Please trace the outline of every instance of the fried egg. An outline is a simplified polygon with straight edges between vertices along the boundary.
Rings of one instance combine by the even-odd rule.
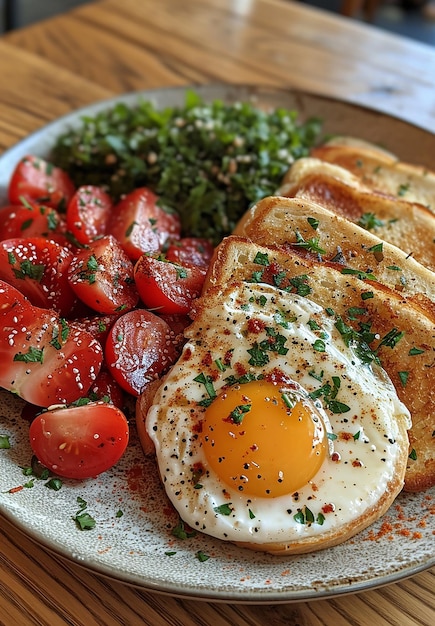
[[[341,542],[367,526],[385,511],[402,488],[408,450],[407,431],[411,426],[409,411],[398,398],[392,383],[381,368],[360,358],[357,344],[347,341],[334,316],[304,296],[285,292],[266,284],[237,283],[227,287],[226,292],[200,299],[195,319],[186,334],[187,338],[181,357],[166,376],[148,412],[146,426],[155,447],[157,464],[167,494],[184,522],[198,531],[255,549],[279,553],[311,551]]]

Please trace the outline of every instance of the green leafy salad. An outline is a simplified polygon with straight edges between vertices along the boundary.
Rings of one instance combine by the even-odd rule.
[[[226,104],[218,99],[207,105],[194,91],[187,90],[183,106],[158,110],[150,101],[142,100],[133,106],[120,103],[92,117],[83,117],[79,128],[67,132],[59,137],[52,151],[51,160],[68,172],[77,186],[87,184],[104,185],[115,200],[138,187],[147,186],[159,196],[159,203],[177,211],[181,219],[183,234],[211,239],[215,244],[231,232],[241,216],[256,201],[275,192],[291,163],[296,159],[307,155],[311,147],[318,141],[321,129],[321,121],[314,118],[300,124],[296,111],[280,108],[267,112],[247,102]]]

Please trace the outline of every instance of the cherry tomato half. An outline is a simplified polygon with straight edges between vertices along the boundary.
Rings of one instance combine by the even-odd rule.
[[[16,238],[0,241],[0,278],[12,285],[28,297],[32,304],[39,307],[54,310],[64,317],[68,317],[77,299],[68,282],[68,269],[73,256],[69,249],[43,237],[34,237],[30,238]]]
[[[187,314],[190,310],[193,299],[200,295],[205,277],[205,270],[197,267],[186,267],[149,256],[144,255],[136,262],[134,273],[134,279],[141,299],[147,307],[154,309],[163,314]]]
[[[20,204],[8,206],[0,209],[0,240],[22,237],[44,237],[61,242],[66,242],[65,231],[65,224],[60,214],[53,208],[32,203],[27,202],[26,204]]]
[[[9,199],[12,204],[19,204],[22,198],[28,201],[33,202],[54,208],[64,212],[69,202],[75,191],[74,184],[66,172],[41,158],[33,155],[27,155],[19,161],[13,173],[9,183],[8,191]]]
[[[198,267],[207,269],[209,265],[214,252],[214,245],[208,240],[203,238],[193,237],[184,237],[170,244],[166,251],[166,259],[187,267]]]
[[[164,209],[158,205],[158,198],[149,188],[138,188],[124,197],[112,210],[107,232],[112,234],[121,244],[131,259],[135,262],[143,253],[159,251],[169,239],[179,239],[181,227],[179,217],[174,213]]]
[[[38,460],[55,474],[66,478],[81,479],[94,477],[112,467],[122,456],[126,448],[129,437],[128,422],[123,412],[113,405],[102,402],[92,402],[81,406],[75,406],[64,408],[55,408],[38,415],[31,423],[29,433],[31,447]]]
[[[138,304],[139,297],[134,280],[133,272],[134,268],[132,263],[124,250],[113,236],[109,235],[90,243],[86,248],[76,253],[68,269],[68,277],[70,286],[77,296],[87,305],[99,313],[110,314],[119,311],[128,311]]]
[[[75,240],[81,244],[87,244],[106,233],[107,224],[112,208],[112,199],[101,187],[88,185],[78,188],[68,205],[66,213],[66,221],[69,232]]]
[[[103,356],[101,345],[87,332],[62,318],[52,310],[45,309],[34,306],[16,289],[4,281],[0,281],[0,326],[3,330],[0,334],[0,386],[18,395],[32,404],[45,407],[55,404],[69,404],[86,394],[101,368]]]
[[[123,389],[134,396],[138,396],[143,390],[146,383],[157,378],[175,362],[177,354],[174,342],[174,336],[168,324],[156,315],[144,309],[136,309],[122,315],[113,325],[106,340],[105,349],[106,364],[115,379]]]

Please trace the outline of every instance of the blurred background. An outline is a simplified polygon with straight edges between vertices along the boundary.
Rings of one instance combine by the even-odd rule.
[[[347,13],[350,19],[369,22],[379,28],[429,44],[435,45],[435,0],[295,0],[313,6],[336,13]],[[0,29],[3,33],[6,29],[29,25],[34,22],[69,10],[88,2],[90,0],[0,0],[0,5],[2,9],[0,17]]]

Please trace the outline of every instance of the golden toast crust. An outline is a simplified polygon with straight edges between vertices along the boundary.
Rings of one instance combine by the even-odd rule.
[[[412,255],[418,262],[435,271],[435,222],[433,213],[424,205],[376,191],[365,185],[355,176],[344,168],[310,157],[297,160],[285,176],[277,195],[309,199],[329,210],[355,223],[366,223],[371,215],[373,225],[373,232],[382,239],[402,249],[408,255]]]
[[[425,205],[435,213],[435,173],[421,166],[406,163],[393,156],[388,154],[374,146],[363,146],[354,144],[326,143],[311,150],[311,156],[321,160],[344,168],[360,179],[362,183],[374,190],[398,197],[402,196],[405,200]]]

